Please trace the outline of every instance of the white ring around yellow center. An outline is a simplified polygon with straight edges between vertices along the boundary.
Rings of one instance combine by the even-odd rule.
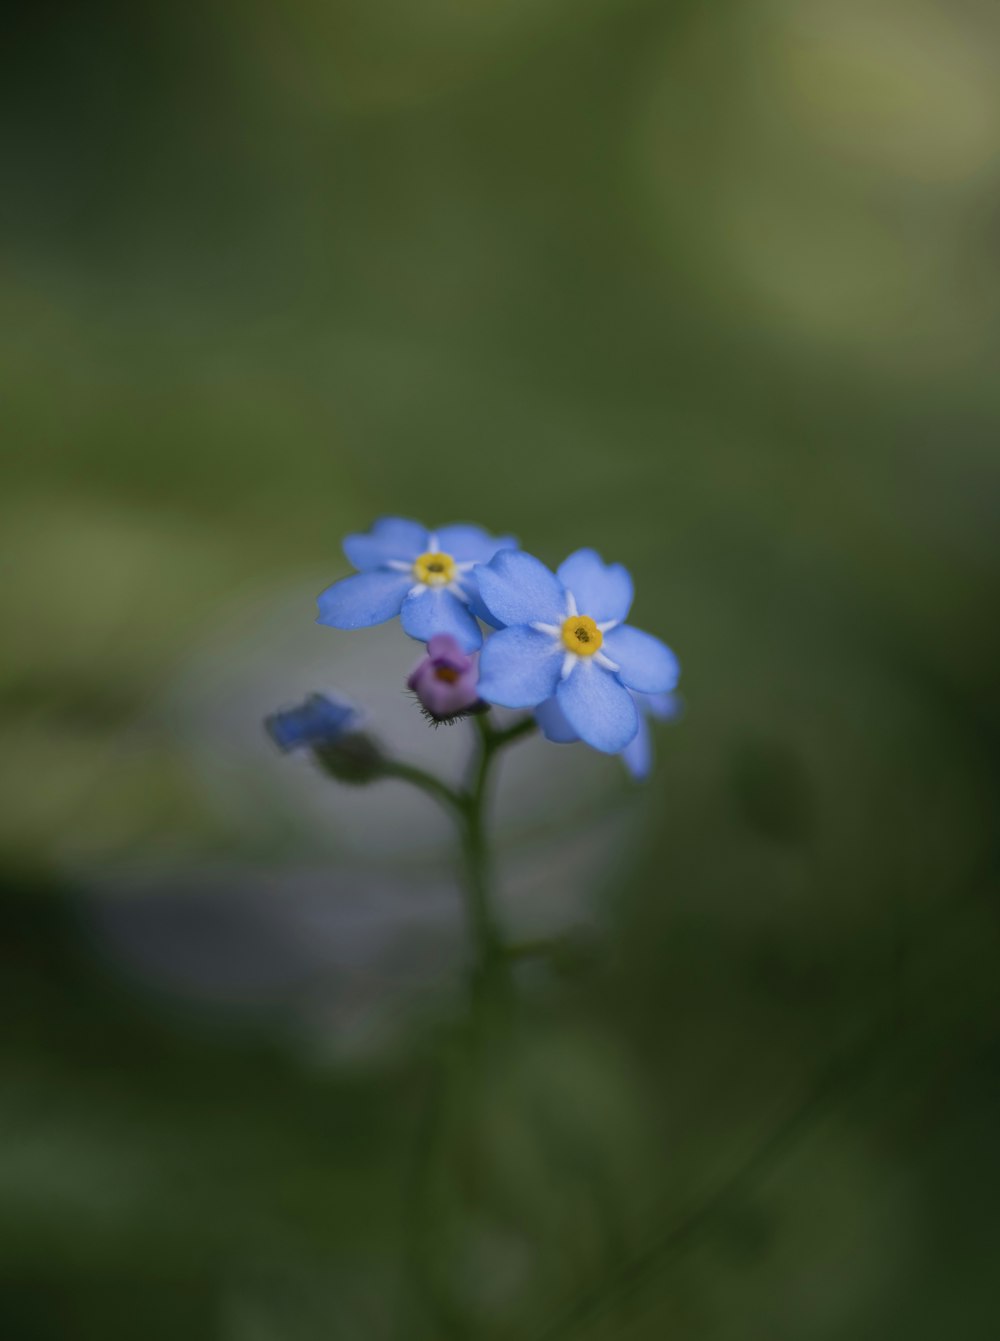
[[[600,651],[603,641],[603,634],[593,619],[583,615],[573,615],[564,620],[561,627],[561,639],[566,650],[580,656],[589,657]]]
[[[413,564],[413,573],[418,583],[434,587],[447,585],[454,581],[457,575],[457,566],[452,556],[446,553],[435,551],[428,551],[418,557]]]

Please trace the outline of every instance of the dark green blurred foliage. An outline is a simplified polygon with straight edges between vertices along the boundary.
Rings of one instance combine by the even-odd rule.
[[[280,6],[19,6],[2,47],[1,385],[4,454],[1,841],[5,868],[0,1196],[0,1331],[18,1341],[493,1337],[820,1341],[995,1339],[1000,1084],[997,892],[997,500],[1000,148],[997,12],[985,3],[799,0],[699,6],[634,0],[292,0]],[[184,708],[206,675],[236,692],[253,651],[281,649],[268,612],[296,602],[307,625],[315,591],[342,571],[338,537],[383,512],[511,529],[549,562],[586,542],[635,570],[638,623],[668,637],[684,664],[685,720],[659,732],[656,778],[623,802],[643,817],[600,893],[603,927],[584,953],[519,969],[517,998],[409,1015],[395,1047],[348,1059],[316,1042],[282,1006],[173,998],[111,955],[88,914],[93,891],[136,870],[273,872],[277,889],[301,860],[296,827],[270,804],[287,761],[263,757],[253,823],[211,794]],[[622,804],[616,761],[606,761],[608,808]],[[317,685],[275,685],[271,707]]]
[[[794,753],[776,743],[762,742],[757,744],[745,743],[736,753],[733,763],[733,788],[740,809],[748,823],[760,833],[782,843],[793,845],[807,840],[814,826],[814,810],[808,778]]]

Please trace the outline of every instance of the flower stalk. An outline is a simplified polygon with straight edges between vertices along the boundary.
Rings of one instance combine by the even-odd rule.
[[[475,937],[481,970],[488,971],[503,954],[503,942],[495,922],[492,905],[493,860],[487,836],[486,822],[490,793],[491,772],[494,761],[501,750],[532,732],[536,725],[532,717],[525,717],[504,729],[496,730],[489,715],[474,717],[479,741],[469,783],[464,794],[464,820],[462,838],[465,863],[465,885],[469,920]]]
[[[485,704],[459,713],[474,722],[476,745],[463,783],[456,788],[426,768],[392,757],[366,728],[354,707],[323,695],[313,694],[302,705],[273,714],[267,721],[267,730],[283,750],[307,749],[320,770],[341,783],[366,786],[391,777],[413,786],[435,801],[448,813],[458,828],[462,861],[462,885],[470,933],[475,945],[478,973],[483,978],[503,960],[517,958],[504,943],[493,909],[492,859],[487,826],[493,767],[503,749],[534,732],[538,726],[532,714],[522,717],[505,727],[496,727]]]
[[[478,971],[485,976],[507,955],[493,907],[493,859],[487,831],[487,820],[494,763],[502,750],[536,730],[534,717],[525,717],[504,728],[496,728],[489,714],[473,716],[478,742],[462,789],[454,789],[435,775],[413,765],[387,760],[383,775],[410,783],[439,803],[451,816],[458,826],[463,863],[462,882],[470,931],[476,948]]]

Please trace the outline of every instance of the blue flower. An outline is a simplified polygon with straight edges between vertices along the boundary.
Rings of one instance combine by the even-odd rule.
[[[681,713],[681,702],[677,695],[670,693],[657,694],[633,694],[638,712],[638,729],[634,737],[620,753],[623,762],[634,779],[642,781],[649,776],[653,762],[653,748],[648,719],[651,715],[660,720],[672,720]],[[559,705],[557,698],[553,697],[535,709],[535,717],[544,736],[553,743],[563,744],[576,742],[580,738],[570,725]]]
[[[330,745],[356,728],[361,717],[352,705],[332,699],[319,693],[313,693],[299,706],[275,713],[266,719],[266,728],[278,747],[286,752],[299,748],[314,748]]]
[[[433,534],[417,522],[398,518],[383,518],[376,522],[369,533],[348,536],[343,543],[344,554],[359,572],[330,585],[318,598],[318,622],[340,629],[356,629],[374,626],[400,614],[403,631],[425,644],[435,635],[450,634],[466,653],[480,648],[483,637],[475,615],[486,616],[478,602],[472,571],[475,565],[488,563],[498,551],[516,549],[517,543],[512,537],[494,538],[479,527],[461,524],[444,527]]]
[[[675,656],[661,641],[623,622],[632,603],[633,585],[627,570],[619,564],[605,565],[595,550],[583,549],[571,555],[554,574],[533,555],[503,550],[474,571],[483,605],[502,628],[487,641],[480,658],[480,697],[510,708],[534,708],[555,695],[562,713],[580,739],[606,753],[620,753],[638,733],[638,713],[630,689],[643,694],[670,692],[678,681],[679,669]]]

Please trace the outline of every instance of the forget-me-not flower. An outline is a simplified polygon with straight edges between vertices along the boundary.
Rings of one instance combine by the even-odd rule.
[[[340,629],[357,629],[377,625],[399,615],[404,632],[425,643],[438,634],[451,634],[466,653],[481,647],[483,637],[475,614],[484,614],[478,603],[473,567],[489,562],[498,551],[516,549],[517,541],[510,537],[495,538],[477,526],[461,524],[443,527],[432,533],[415,521],[398,518],[383,518],[376,522],[369,533],[348,536],[343,543],[344,554],[359,572],[330,585],[318,598],[318,622]]]
[[[490,702],[512,708],[534,708],[553,696],[578,738],[600,751],[617,754],[638,734],[638,712],[630,689],[642,694],[667,693],[676,685],[680,669],[673,653],[658,639],[624,623],[632,602],[634,584],[622,564],[605,565],[594,549],[581,549],[570,556],[554,574],[536,558],[523,552],[499,551],[488,564],[474,569],[481,601],[501,628],[487,641],[480,658],[480,697]]]
[[[653,745],[649,722],[650,717],[665,721],[675,719],[681,713],[681,700],[674,693],[648,694],[637,694],[633,695],[638,711],[638,728],[634,737],[620,753],[624,766],[636,781],[645,780],[651,772],[653,760]],[[578,741],[579,736],[570,725],[559,705],[557,698],[553,697],[536,708],[535,717],[545,738],[553,743],[566,744]]]

